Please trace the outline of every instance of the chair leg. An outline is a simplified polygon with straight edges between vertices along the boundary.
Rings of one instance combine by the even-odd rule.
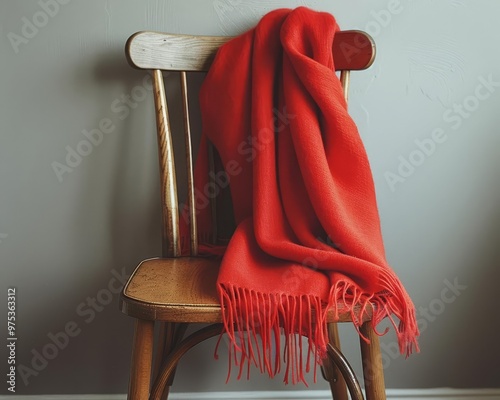
[[[128,400],[147,400],[149,396],[151,377],[154,334],[154,321],[136,319],[132,356],[131,371],[129,386]]]
[[[365,337],[369,339],[370,343],[366,343],[361,337],[360,341],[363,367],[363,371],[365,386],[366,400],[385,400],[386,398],[383,368],[379,341],[379,337],[374,331],[370,320],[361,326],[361,332]]]
[[[332,393],[333,399],[338,400],[348,400],[347,388],[346,383],[337,365],[328,358],[324,360],[324,364],[322,369],[324,377],[329,383]],[[335,347],[340,350],[340,340],[338,331],[338,327],[337,323],[328,323],[327,327],[328,329],[329,342]]]
[[[179,361],[186,352],[196,345],[207,339],[221,334],[224,325],[220,324],[213,324],[205,327],[193,333],[181,341],[179,341],[177,345],[169,355],[165,361],[159,374],[153,383],[150,399],[152,400],[161,400],[162,396],[170,381],[171,377],[174,372]]]
[[[173,336],[174,324],[166,322],[161,322],[159,331],[158,340],[158,345],[155,351],[154,362],[153,377],[153,381],[157,377],[160,371],[162,365],[165,359],[170,352],[173,346]],[[167,385],[162,395],[162,400],[167,400],[169,395],[170,385]]]
[[[363,394],[361,388],[354,372],[352,368],[343,354],[336,348],[332,344],[328,344],[327,349],[327,353],[329,358],[332,363],[336,365],[342,374],[348,388],[352,400],[364,400]]]
[[[180,323],[162,322],[160,326],[159,339],[159,344],[156,357],[154,370],[153,381],[155,381],[163,366],[165,361],[167,360],[170,354],[182,340],[189,325],[189,323]],[[161,400],[168,400],[169,392],[174,380],[175,374],[175,369],[170,376],[161,397]]]
[[[163,362],[164,354],[165,350],[166,334],[166,323],[160,321],[159,326],[158,340],[154,351],[153,360],[154,358],[153,365],[153,379],[155,379],[158,373]]]

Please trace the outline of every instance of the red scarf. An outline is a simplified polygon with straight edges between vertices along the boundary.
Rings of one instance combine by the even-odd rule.
[[[390,316],[396,330],[401,352],[408,355],[417,344],[418,331],[413,303],[386,261],[371,171],[365,150],[354,122],[349,115],[340,82],[335,73],[332,45],[334,36],[339,29],[333,16],[301,7],[294,10],[282,9],[270,12],[251,30],[222,46],[204,82],[200,95],[203,132],[195,173],[196,200],[200,239],[207,238],[212,230],[208,198],[218,192],[224,180],[208,181],[207,138],[215,145],[228,175],[237,228],[224,252],[217,283],[226,331],[230,341],[230,354],[239,366],[239,375],[253,363],[273,377],[285,362],[285,381],[304,381],[303,371],[309,369],[311,353],[318,363],[324,357],[328,340],[326,328],[326,309],[351,312],[354,324],[359,327],[369,304],[373,304],[373,325]],[[280,326],[284,331],[284,359],[281,361]],[[309,345],[304,350],[299,334],[309,337]],[[208,246],[201,246],[202,252],[217,252]],[[391,315],[400,320],[397,325]]]

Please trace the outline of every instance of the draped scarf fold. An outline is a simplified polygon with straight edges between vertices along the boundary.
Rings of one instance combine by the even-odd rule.
[[[355,123],[349,115],[340,82],[336,74],[332,50],[333,39],[339,28],[332,15],[301,7],[293,10],[285,9],[275,10],[264,16],[255,28],[231,40],[220,48],[203,84],[200,94],[202,137],[195,169],[195,180],[198,228],[202,253],[223,254],[217,284],[229,346],[230,359],[238,366],[238,378],[253,365],[273,377],[284,367],[284,381],[305,382],[304,373],[321,362],[325,355],[328,338],[326,323],[328,309],[338,318],[341,313],[350,313],[355,326],[359,327],[367,314],[371,315],[374,327],[387,316],[396,330],[401,353],[408,355],[418,347],[416,339],[418,335],[414,306],[401,283],[386,261],[371,171],[366,153]],[[211,211],[207,200],[219,192],[225,180],[209,180],[208,140],[215,146],[225,169],[231,192],[236,229],[226,248],[211,247],[206,241],[212,231]],[[184,248],[189,247],[188,219],[181,219]],[[308,337],[305,348],[300,335]]]

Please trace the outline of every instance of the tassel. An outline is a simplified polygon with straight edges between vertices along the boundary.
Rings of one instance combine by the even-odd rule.
[[[218,289],[223,313],[224,332],[229,338],[229,370],[226,383],[230,379],[232,362],[239,367],[237,379],[241,379],[245,366],[247,379],[250,375],[250,369],[252,364],[272,378],[280,372],[282,349],[285,368],[283,380],[287,385],[290,381],[294,384],[301,382],[308,386],[305,374],[310,372],[312,354],[314,366],[313,375],[316,383],[317,367],[325,358],[328,341],[327,318],[327,310],[333,310],[336,322],[340,319],[340,314],[350,313],[353,323],[359,333],[368,343],[368,338],[361,335],[360,328],[365,320],[371,319],[375,329],[379,322],[388,317],[396,330],[401,353],[407,356],[419,348],[416,341],[417,326],[414,309],[406,294],[397,281],[388,274],[382,281],[387,289],[376,294],[363,293],[356,285],[346,280],[336,282],[330,291],[329,302],[326,306],[320,298],[308,295],[296,296],[263,293],[229,285],[219,285]],[[304,352],[302,336],[307,337],[307,350]],[[397,326],[392,313],[401,321]],[[285,339],[281,349],[281,333]],[[375,331],[379,336],[385,334],[387,330],[382,333]]]

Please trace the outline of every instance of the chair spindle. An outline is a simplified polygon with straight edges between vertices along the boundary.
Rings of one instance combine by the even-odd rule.
[[[344,97],[347,103],[348,101],[348,96],[350,80],[350,70],[342,70],[340,76],[340,80],[343,90]]]
[[[162,227],[162,233],[163,239],[162,246],[163,257],[177,257],[181,255],[179,227],[178,200],[172,137],[163,77],[161,70],[157,69],[153,71],[153,81],[158,144],[159,153],[161,189],[162,213],[163,224]]]
[[[187,173],[188,195],[188,201],[190,224],[190,243],[191,256],[197,256],[198,252],[198,238],[196,218],[195,198],[194,187],[193,159],[192,142],[190,124],[188,96],[187,81],[187,76],[185,71],[181,71],[180,75],[181,81],[181,89],[183,109],[184,121],[186,163]]]

